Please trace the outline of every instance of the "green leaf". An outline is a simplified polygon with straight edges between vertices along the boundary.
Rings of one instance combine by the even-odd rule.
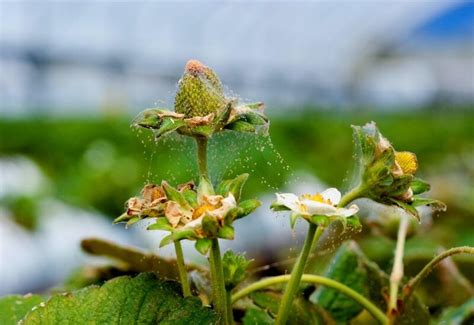
[[[242,320],[243,324],[244,325],[257,325],[255,324],[264,325],[270,325],[274,324],[274,320],[269,316],[267,312],[259,308],[252,307],[248,309],[247,308],[245,315]]]
[[[15,295],[7,296],[0,298],[0,324],[5,325],[15,325],[36,306],[40,304],[43,300],[42,296],[28,294],[24,296],[19,295]]]
[[[222,181],[218,186],[216,192],[218,194],[223,196],[227,196],[230,192],[234,196],[237,202],[241,201],[240,200],[241,194],[243,187],[249,176],[249,174],[245,173],[238,176],[233,179],[227,180]]]
[[[368,289],[366,285],[367,281],[367,272],[362,261],[359,257],[355,243],[350,242],[341,246],[328,269],[325,273],[325,276],[338,281],[350,287],[364,296],[368,296]],[[310,296],[310,301],[322,307],[331,313],[334,318],[338,321],[344,322],[350,320],[362,311],[362,306],[338,291],[325,287],[320,287]]]
[[[297,297],[293,302],[292,307],[288,316],[287,324],[292,324],[296,325],[303,324],[329,324],[334,322],[327,321],[329,317],[328,317],[314,305],[312,304],[302,297]],[[252,300],[253,300],[254,304],[263,309],[267,310],[270,316],[276,317],[281,303],[282,294],[269,291],[264,292],[255,292],[249,295]]]
[[[453,308],[449,308],[444,311],[440,318],[436,323],[440,325],[446,324],[453,325],[472,324],[472,321],[474,321],[474,298],[471,298],[461,306]]]
[[[244,115],[247,122],[251,124],[257,126],[264,125],[268,122],[267,121],[264,117],[259,114],[255,112],[250,111]]]
[[[411,188],[413,192],[414,195],[420,194],[426,192],[430,190],[430,184],[418,178],[414,178],[412,182],[411,183]]]
[[[196,240],[195,247],[197,251],[204,255],[208,252],[212,244],[212,242],[211,240],[206,238],[204,238]]]
[[[386,297],[384,293],[388,292],[389,284],[389,276],[385,273],[374,263],[368,260],[353,240],[345,243],[340,247],[335,256],[325,275],[338,281],[350,287],[365,296],[382,310],[387,310]],[[310,301],[314,302],[332,314],[336,321],[346,322],[356,315],[363,309],[353,301],[332,289],[320,287],[310,296]],[[414,294],[404,304],[402,308],[401,313],[396,320],[395,324],[429,324],[430,320],[430,316],[426,308]]]
[[[292,210],[290,209],[284,205],[278,204],[276,200],[272,202],[270,206],[270,209],[276,212],[283,211],[288,211]]]
[[[159,217],[161,218],[156,218],[156,222],[152,224],[147,227],[147,230],[159,230],[172,231],[173,229],[173,228],[169,222],[166,217]]]
[[[198,299],[194,297],[183,298],[177,283],[160,281],[153,273],[143,273],[135,277],[121,276],[107,282],[102,287],[92,286],[65,295],[63,294],[54,296],[45,303],[44,307],[37,308],[26,316],[23,321],[24,325],[37,324],[166,324],[211,324],[216,322],[216,316],[211,309],[203,307]]]

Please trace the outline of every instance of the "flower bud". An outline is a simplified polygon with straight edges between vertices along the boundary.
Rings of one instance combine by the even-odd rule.
[[[222,85],[218,77],[213,70],[196,60],[191,60],[187,62],[184,73],[179,83],[175,99],[175,111],[189,117],[206,116],[210,114],[218,114],[226,105],[226,99],[224,95]]]

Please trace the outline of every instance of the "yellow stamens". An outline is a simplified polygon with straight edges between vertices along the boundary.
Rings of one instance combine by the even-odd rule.
[[[317,202],[329,204],[332,204],[330,200],[328,198],[326,201],[320,193],[317,193],[313,195],[307,194],[303,195],[304,198]]]
[[[196,219],[206,212],[208,211],[212,211],[216,209],[217,207],[210,204],[204,204],[195,209],[193,213],[193,219]]]
[[[417,159],[415,154],[410,152],[396,152],[395,155],[395,159],[398,164],[402,170],[404,174],[408,174],[413,175],[415,174],[418,168],[418,164]]]

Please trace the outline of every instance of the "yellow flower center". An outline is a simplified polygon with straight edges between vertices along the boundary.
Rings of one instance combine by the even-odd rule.
[[[328,204],[332,204],[332,203],[328,198],[327,200],[319,193],[318,193],[311,195],[312,194],[307,194],[303,195],[304,198],[317,202]]]
[[[200,206],[193,211],[193,220],[198,218],[206,212],[215,210],[218,207],[207,203]]]
[[[408,174],[413,175],[415,174],[418,168],[418,164],[417,159],[415,154],[410,152],[396,152],[395,155],[395,160],[398,164],[402,170],[404,174]]]

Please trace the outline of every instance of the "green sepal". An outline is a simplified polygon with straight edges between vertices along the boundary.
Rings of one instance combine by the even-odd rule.
[[[418,178],[414,178],[411,184],[411,188],[413,192],[414,195],[421,194],[430,190],[430,184]]]
[[[160,248],[165,246],[168,245],[173,242],[173,234],[168,234],[170,235],[165,236],[161,241],[159,245]]]
[[[203,196],[205,195],[209,196],[210,195],[214,195],[214,190],[212,185],[209,179],[208,178],[203,176],[203,177],[200,178],[200,181],[197,190],[197,198],[198,202],[202,201]]]
[[[186,200],[182,194],[177,190],[165,182],[163,182],[162,186],[168,199],[169,200],[177,202],[181,207],[188,210],[192,208],[191,207]]]
[[[202,228],[209,236],[214,237],[216,236],[219,230],[219,225],[217,220],[213,217],[207,215],[203,217],[202,224]]]
[[[254,133],[256,130],[255,126],[250,123],[244,121],[238,120],[225,126],[225,129],[227,129],[239,132],[245,132]]]
[[[154,108],[150,108],[143,111],[134,119],[133,124],[144,128],[157,129],[159,128],[162,123],[162,119],[160,118],[158,114],[165,110],[158,109]]]
[[[242,209],[239,207],[233,207],[227,212],[224,218],[224,224],[226,225],[230,225],[234,222],[233,221],[244,216],[241,214],[243,213]]]
[[[195,136],[202,136],[208,138],[210,138],[214,132],[214,128],[210,125],[203,125],[199,126],[191,127],[191,133]]]
[[[222,110],[213,123],[213,128],[215,132],[219,131],[220,130],[225,126],[229,119],[232,108],[235,103],[231,99]]]
[[[127,213],[124,213],[121,215],[115,219],[114,218],[113,224],[114,224],[127,221],[131,219],[133,216],[128,215]]]
[[[182,191],[182,194],[185,199],[189,204],[192,208],[194,208],[198,207],[197,195],[196,191],[194,191],[189,189]]]
[[[244,117],[247,122],[255,126],[259,126],[264,125],[269,121],[266,119],[261,115],[257,113],[251,111],[245,114],[244,113]]]
[[[265,105],[263,102],[257,102],[253,103],[247,103],[242,106],[244,106],[250,109],[255,110],[259,110],[264,109]]]
[[[297,213],[291,213],[290,216],[290,225],[293,230],[296,224],[296,222],[301,215]]]
[[[228,225],[224,225],[223,227],[218,230],[218,237],[231,240],[234,239],[234,229],[232,226]]]
[[[260,201],[256,199],[249,199],[243,201],[239,203],[238,208],[239,206],[239,212],[236,217],[235,219],[239,219],[248,215],[251,213],[261,205]]]
[[[141,217],[139,216],[135,216],[128,220],[128,221],[125,226],[127,228],[131,226],[141,220]]]
[[[319,215],[315,215],[310,217],[310,222],[317,225],[322,227],[326,227],[328,226],[330,222],[330,218],[326,216]]]
[[[409,204],[402,201],[390,198],[389,200],[393,203],[394,203],[401,208],[417,219],[418,222],[421,222],[419,214],[415,207]]]
[[[178,230],[174,232],[173,231],[172,237],[174,241],[178,241],[184,239],[191,239],[195,238],[196,234],[194,229],[181,229],[183,230]]]
[[[353,229],[358,230],[362,228],[362,225],[358,216],[356,215],[355,215],[345,218],[346,225],[350,226]]]
[[[156,218],[156,222],[152,224],[147,227],[147,230],[159,230],[172,231],[173,229],[173,228],[169,222],[166,217],[158,217],[160,218]]]
[[[205,238],[200,238],[202,239],[197,239],[195,245],[196,250],[203,255],[206,255],[210,248],[212,244],[212,240]]]
[[[433,208],[434,210],[439,211],[446,211],[447,207],[446,204],[441,201],[435,199],[416,197],[414,197],[411,205],[414,207],[423,206],[429,206]]]
[[[185,125],[187,125],[185,121],[181,119],[177,119],[170,117],[164,117],[160,126],[155,132],[156,139],[168,133],[172,132]]]
[[[249,176],[249,174],[245,173],[238,176],[233,179],[227,180],[222,181],[218,186],[216,192],[218,194],[223,196],[227,196],[229,194],[227,193],[232,193],[237,203],[238,202],[239,202],[241,195],[242,189]]]

